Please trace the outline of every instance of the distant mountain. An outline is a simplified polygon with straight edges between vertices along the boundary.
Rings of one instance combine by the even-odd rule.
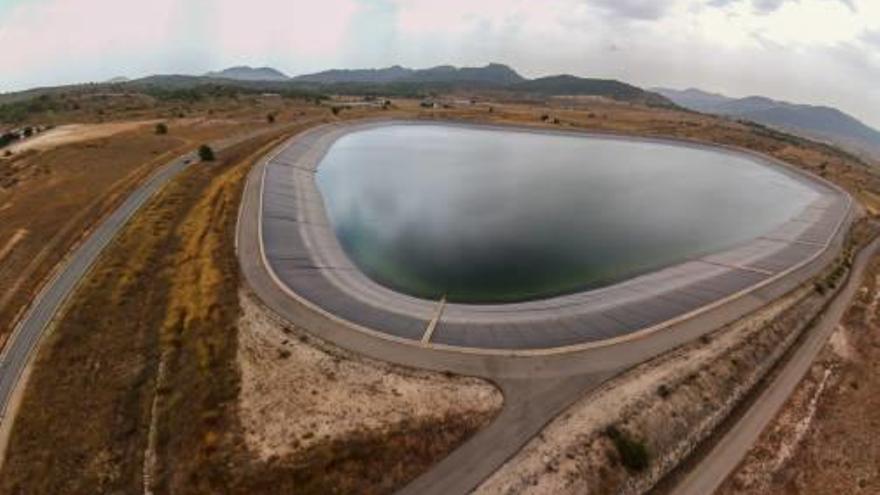
[[[124,83],[129,81],[130,79],[126,77],[122,76],[118,76],[107,80],[106,83],[114,84],[119,83]]]
[[[519,74],[506,65],[493,63],[482,67],[467,67],[457,68],[453,66],[446,65],[425,69],[413,69],[402,67],[398,65],[380,69],[359,69],[353,70],[337,69],[293,77],[294,82],[325,84],[341,84],[362,83],[377,84],[400,83],[478,83],[498,85],[507,85],[525,80]]]
[[[235,66],[219,71],[206,73],[203,77],[218,79],[227,79],[243,81],[285,81],[290,78],[283,73],[271,67],[266,67],[254,68],[247,66]]]
[[[694,88],[690,88],[685,90],[675,90],[663,88],[651,88],[651,91],[662,95],[673,101],[680,106],[693,110],[703,112],[710,113],[720,104],[732,101],[732,99],[720,94],[715,93],[711,93]]]
[[[522,76],[508,66],[501,64],[491,63],[483,67],[466,67],[458,68],[448,65],[444,65],[422,70],[415,71],[403,80],[409,82],[444,82],[485,83],[499,85],[508,85],[518,83],[525,80]]]
[[[398,65],[395,65],[390,67],[381,69],[336,69],[328,70],[312,74],[300,75],[291,79],[295,82],[326,84],[370,83],[375,84],[388,83],[401,80],[415,72],[413,69],[405,68]]]
[[[565,95],[598,96],[610,98],[617,100],[660,106],[675,106],[672,101],[661,95],[616,80],[584,78],[568,75],[555,75],[521,82],[510,86],[515,90],[550,95]]]
[[[654,91],[665,96],[680,106],[701,112],[735,117],[781,128],[810,137],[828,140],[880,156],[880,132],[855,118],[835,108],[791,103],[758,96],[752,96],[744,98],[732,98],[695,89],[689,89],[684,91],[655,87]]]
[[[449,65],[442,65],[426,69],[411,69],[397,65],[381,69],[331,70],[294,77],[290,80],[295,83],[320,85],[335,88],[351,89],[353,85],[380,85],[384,87],[410,88],[419,87],[438,89],[451,87],[500,90],[545,95],[577,95],[605,97],[616,100],[659,106],[675,106],[671,101],[662,96],[616,80],[582,78],[569,75],[559,75],[530,80],[525,78],[507,65],[491,63],[482,67],[465,67],[459,68]]]

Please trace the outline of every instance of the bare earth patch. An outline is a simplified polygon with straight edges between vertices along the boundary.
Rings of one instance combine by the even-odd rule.
[[[403,423],[430,420],[440,421],[449,416],[492,416],[502,406],[502,395],[493,385],[479,379],[412,370],[352,356],[336,348],[331,349],[276,321],[246,294],[240,294],[242,314],[239,326],[239,364],[241,368],[240,416],[248,448],[263,460],[292,454],[320,443],[342,439],[349,435],[367,430],[382,431]]]
[[[56,127],[34,137],[10,146],[10,149],[14,154],[33,149],[38,150],[44,150],[67,144],[107,137],[124,132],[131,131],[150,124],[155,124],[159,120],[148,120],[144,121],[136,121],[90,124],[69,124]]]

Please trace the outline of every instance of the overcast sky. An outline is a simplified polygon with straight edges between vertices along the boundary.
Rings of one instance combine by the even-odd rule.
[[[737,96],[756,94],[799,102],[837,106],[880,129],[880,0],[317,0],[0,0],[0,92],[36,86],[102,80],[117,76],[137,77],[157,73],[199,73],[238,64],[270,65],[293,75],[336,67],[361,68],[398,64],[419,68],[440,64],[479,65],[494,61],[509,64],[528,77],[564,73],[593,77],[616,78],[641,86],[698,87]]]

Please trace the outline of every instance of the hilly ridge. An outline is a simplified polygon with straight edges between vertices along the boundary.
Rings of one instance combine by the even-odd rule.
[[[269,67],[264,67],[254,68],[247,66],[236,66],[218,71],[205,73],[203,77],[212,78],[217,78],[248,81],[285,81],[289,79],[287,75],[276,69]]]
[[[781,128],[810,137],[829,140],[845,146],[852,147],[876,156],[880,156],[880,132],[852,116],[832,107],[791,103],[760,96],[751,96],[743,98],[733,98],[692,88],[681,90],[654,87],[653,91],[663,95],[678,105],[695,111],[738,118]]]
[[[465,67],[459,68],[449,65],[443,65],[425,69],[412,69],[395,65],[390,67],[378,69],[335,69],[294,77],[291,81],[308,83],[331,84],[369,83],[374,84],[427,82],[436,83],[484,83],[504,85],[526,80],[514,70],[503,64],[491,63],[483,67]]]

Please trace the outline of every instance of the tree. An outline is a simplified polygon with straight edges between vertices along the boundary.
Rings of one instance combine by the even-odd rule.
[[[341,107],[334,106],[330,108],[334,116],[338,115],[341,111],[342,110]]]
[[[276,118],[275,114],[274,113],[270,113],[266,115],[266,117],[267,123],[272,124],[275,122]]]
[[[164,135],[168,133],[168,128],[166,124],[164,123],[157,123],[155,127],[155,134],[160,135]]]
[[[10,132],[6,132],[0,136],[0,148],[1,148],[15,141],[19,138],[17,134]]]
[[[214,161],[215,157],[213,149],[207,145],[201,145],[198,151],[199,156],[202,161]]]

